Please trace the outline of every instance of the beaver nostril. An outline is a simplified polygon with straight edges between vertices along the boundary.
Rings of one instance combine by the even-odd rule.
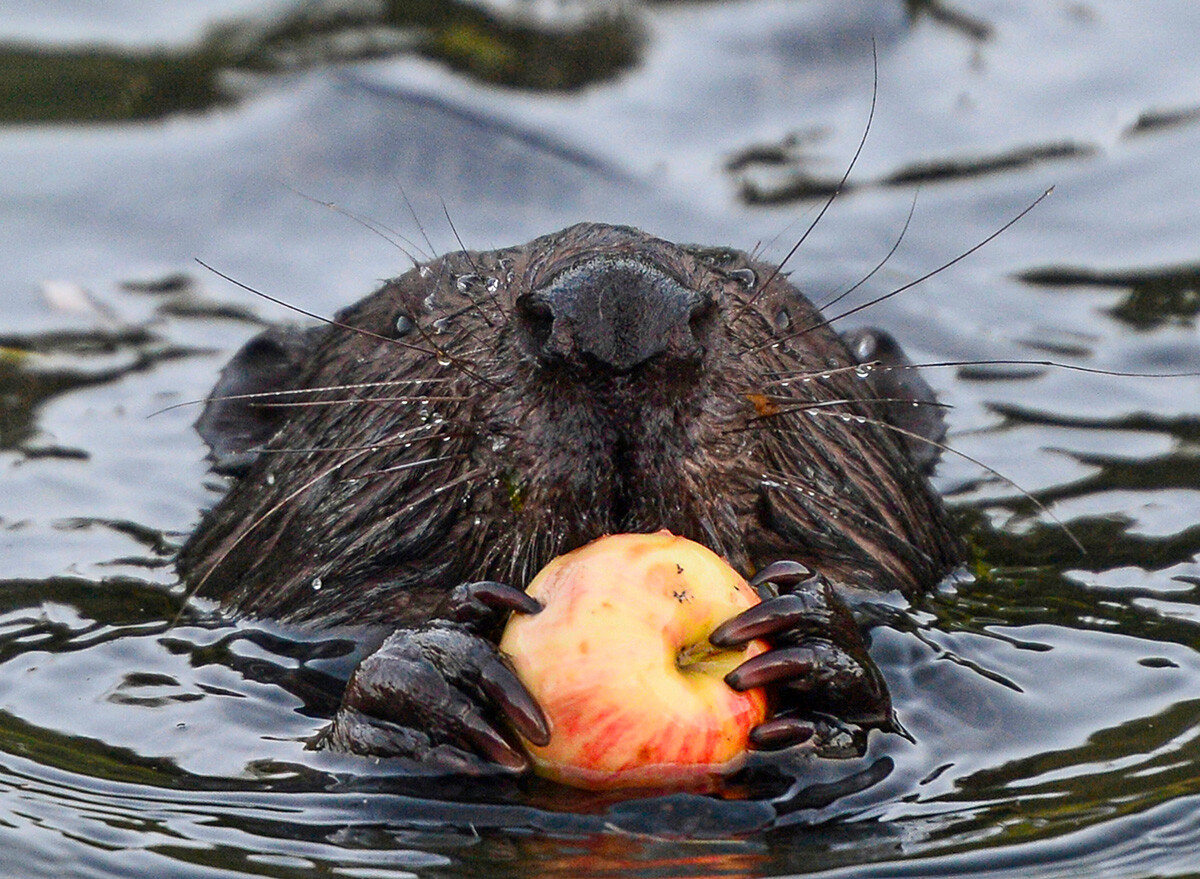
[[[710,295],[703,295],[692,306],[688,324],[692,335],[696,341],[700,341],[703,336],[710,330],[716,320],[718,310],[716,300]]]
[[[515,314],[532,348],[544,352],[553,329],[555,315],[552,306],[535,294],[522,295],[517,301]]]

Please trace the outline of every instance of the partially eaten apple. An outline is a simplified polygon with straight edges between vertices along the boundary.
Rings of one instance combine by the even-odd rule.
[[[538,773],[565,784],[596,790],[635,787],[707,789],[738,766],[747,748],[749,731],[767,717],[767,699],[763,690],[733,691],[722,678],[747,659],[765,651],[768,645],[757,640],[738,650],[719,650],[708,643],[709,634],[719,625],[760,600],[742,577],[715,553],[690,540],[662,531],[652,534],[620,534],[603,537],[551,561],[526,589],[545,606],[535,615],[513,615],[499,645],[546,714],[551,728],[550,744],[541,747],[525,742]]]

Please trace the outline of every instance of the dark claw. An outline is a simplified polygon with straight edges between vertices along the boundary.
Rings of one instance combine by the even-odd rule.
[[[752,607],[717,627],[710,635],[710,642],[715,646],[724,648],[735,647],[755,638],[766,638],[797,629],[820,631],[828,614],[825,603],[809,593],[793,593],[770,599]]]
[[[812,649],[804,647],[775,649],[751,658],[726,675],[724,680],[733,690],[742,691],[786,680],[796,686],[798,679],[810,674],[817,664],[818,658]]]
[[[458,585],[447,595],[441,607],[438,617],[467,625],[478,633],[491,627],[498,627],[509,612],[531,614],[539,612],[542,608],[538,601],[524,592],[506,584],[493,581],[479,581]]]
[[[457,718],[461,724],[461,731],[481,755],[502,766],[517,771],[523,771],[529,767],[528,760],[523,753],[513,747],[495,730],[477,715],[468,713]]]
[[[771,649],[742,663],[724,678],[735,691],[766,687],[777,715],[751,732],[751,745],[761,750],[775,750],[806,742],[821,753],[847,754],[864,746],[868,729],[902,730],[894,716],[885,680],[870,658],[858,622],[830,583],[801,563],[784,560],[763,567],[750,582],[763,601],[715,628],[709,639],[718,648],[735,648],[755,638],[767,641]]]
[[[483,666],[480,673],[480,686],[488,697],[492,699],[522,736],[535,745],[543,746],[549,743],[550,737],[549,724],[542,710],[512,669],[501,660],[497,659]]]
[[[493,581],[478,581],[459,587],[468,589],[474,597],[493,610],[533,614],[537,613],[543,608],[539,601],[525,592],[506,584]]]
[[[812,571],[802,564],[798,562],[787,560],[782,560],[771,563],[759,570],[749,581],[749,585],[756,588],[765,583],[769,582],[782,586],[793,586],[813,575]]]
[[[763,723],[751,730],[749,737],[751,746],[758,750],[779,750],[811,740],[816,730],[812,723],[798,718],[788,717],[776,717]]]

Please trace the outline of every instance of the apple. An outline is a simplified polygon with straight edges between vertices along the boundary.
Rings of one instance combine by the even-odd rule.
[[[534,615],[513,614],[498,645],[547,716],[552,736],[547,746],[525,743],[537,773],[563,783],[597,790],[629,787],[711,789],[720,777],[736,768],[747,749],[749,731],[767,717],[767,697],[761,689],[736,692],[722,680],[729,671],[768,648],[761,640],[735,650],[717,650],[707,639],[717,626],[760,601],[744,579],[716,554],[699,544],[667,532],[607,535],[549,562],[526,589],[545,609]]]

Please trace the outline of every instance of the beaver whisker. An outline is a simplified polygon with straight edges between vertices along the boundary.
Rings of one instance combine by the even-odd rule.
[[[331,391],[364,389],[382,387],[389,387],[435,382],[439,383],[450,381],[449,377],[430,377],[426,378],[400,379],[384,381],[322,386],[307,388],[280,390],[245,394],[215,395],[202,399],[179,402],[151,412],[146,417],[151,418],[173,410],[190,406],[215,402],[223,402],[302,395],[308,395]]]
[[[415,351],[428,356],[445,357],[463,373],[486,383],[460,362],[456,360],[430,339],[425,332],[421,331],[422,337],[434,347],[432,351],[395,338],[350,325],[340,321],[312,312],[256,289],[218,270],[197,258],[196,262],[209,271],[244,290],[283,307],[331,326],[346,330],[364,337],[375,339],[391,345]]]
[[[453,434],[440,434],[410,439],[423,430],[427,430],[430,426],[422,425],[394,435],[389,441],[355,446],[276,447],[267,446],[256,450],[260,454],[317,454],[334,452],[373,451],[407,447],[416,442],[431,442],[440,440]]]
[[[329,325],[360,335],[428,355],[432,355],[436,352],[390,337],[344,323],[307,310],[259,290],[224,273],[196,257],[196,262],[210,272],[244,290],[294,312]]]
[[[356,397],[331,400],[256,403],[251,405],[262,408],[302,408],[328,406],[392,403],[455,402],[462,402],[470,398],[460,395],[444,396],[421,395],[413,396]]]
[[[730,317],[730,324],[735,324],[749,307],[755,303],[762,294],[781,273],[789,261],[816,227],[835,200],[839,197],[865,146],[871,127],[876,109],[878,94],[878,67],[877,46],[872,38],[873,78],[871,102],[867,120],[862,135],[854,153],[844,173],[814,218],[806,229],[751,297],[747,305]]]
[[[774,386],[788,386],[794,383],[806,383],[835,376],[842,373],[853,372],[863,377],[868,373],[941,368],[957,368],[979,366],[1018,366],[1041,367],[1119,378],[1189,378],[1200,377],[1200,371],[1166,372],[1155,372],[1151,373],[1104,369],[1045,359],[1017,358],[995,358],[991,359],[934,361],[920,363],[886,363],[875,360],[815,372],[804,370],[764,374],[771,379],[761,384],[764,389]],[[920,403],[922,401],[906,400],[902,402]]]
[[[951,404],[947,404],[936,401],[911,399],[906,397],[875,397],[849,398],[808,402],[804,401],[796,401],[795,398],[783,395],[764,395],[772,402],[781,402],[795,404],[770,415],[758,416],[760,418],[772,417],[776,414],[788,414],[786,412],[801,411],[845,405],[850,406],[860,403],[901,403],[917,407],[927,407],[948,410],[954,408]],[[851,419],[858,420],[859,416],[855,413],[848,413]]]
[[[356,474],[349,477],[344,477],[342,481],[365,479],[376,476],[384,475],[439,463],[450,461],[467,459],[469,456],[463,453],[449,455],[412,461],[388,467]]]
[[[768,316],[752,306],[747,306],[748,313],[758,318],[758,323],[765,331],[756,335],[744,319],[740,324],[727,326],[727,332],[730,340],[737,348],[737,357],[759,354],[765,348],[777,347],[783,340],[771,342],[764,346],[759,343],[764,334],[767,338],[773,338],[777,330]]]
[[[404,506],[398,509],[392,517],[397,520],[450,490],[477,479],[484,474],[483,468],[476,468],[465,472],[447,481],[431,487]],[[468,457],[464,455],[448,456],[447,460],[454,459],[461,460]]]
[[[452,359],[455,365],[460,367],[463,362],[478,358],[490,352],[490,348],[468,328],[456,332],[453,337],[448,337],[445,343],[439,346],[440,350],[439,361],[446,359]],[[490,381],[479,369],[474,369],[470,372],[463,372],[473,378],[483,381]]]
[[[1028,205],[1001,226],[986,237],[952,259],[921,276],[897,288],[890,292],[832,317],[827,319],[826,324],[830,324],[880,303],[920,284],[932,277],[948,269],[987,245],[1001,235],[1027,215],[1055,190],[1051,185]],[[800,332],[809,332],[812,328]]]
[[[763,374],[771,379],[762,383],[762,387],[769,387],[777,385],[787,387],[794,383],[806,384],[821,380],[832,378],[850,372],[862,377],[874,370],[881,370],[885,368],[881,361],[874,360],[816,371],[805,370],[769,372]]]
[[[265,522],[292,501],[332,474],[367,454],[372,449],[368,447],[356,452],[348,457],[332,463],[278,501],[239,532],[232,542],[226,541],[224,546],[218,549],[215,555],[188,591],[186,598],[190,599],[199,593],[210,576],[233,551]],[[181,606],[180,615],[184,612]]]
[[[888,293],[881,295],[829,318],[825,318],[779,339],[760,345],[759,350],[770,347],[770,345],[800,337],[867,309],[917,286],[932,277],[948,269],[990,243],[1022,219],[1054,191],[1052,185],[1018,213],[993,232],[952,259],[911,281],[904,284]]]
[[[478,272],[478,268],[465,244],[460,236],[454,223],[451,217],[447,206],[444,200],[440,200],[443,214],[452,233],[461,251],[467,260],[473,271]]]
[[[977,466],[1016,490],[1042,513],[1055,523],[1084,556],[1088,555],[1087,549],[1070,528],[1031,492],[1009,477],[978,459],[947,444],[916,433],[882,420],[868,418],[866,422],[898,434],[932,446],[944,453],[950,453]],[[838,414],[812,409],[805,412],[810,416],[819,416],[841,418]]]
[[[422,248],[405,235],[381,222],[352,211],[331,201],[324,201],[295,188],[280,180],[282,185],[296,195],[314,204],[331,210],[355,223],[383,240],[401,252],[416,266],[423,260],[433,260],[436,256],[434,252],[421,253]],[[416,256],[403,244],[418,252]],[[427,238],[426,242],[432,248]]]
[[[465,314],[473,312],[477,314],[489,328],[494,328],[498,325],[486,313],[479,302],[471,300],[470,304],[456,311],[446,314],[443,319],[451,323]],[[496,310],[496,315],[499,319],[504,316],[503,311],[498,302],[492,300]],[[468,337],[477,342],[479,341],[473,332],[467,329],[466,333]],[[461,276],[456,282],[461,279],[467,276]],[[487,284],[483,288],[487,291]],[[495,296],[489,292],[488,296]]]
[[[493,285],[485,282],[482,288],[495,312],[495,322],[490,318],[479,301],[471,299],[468,305],[458,311],[445,315],[443,319],[449,322],[465,314],[473,312],[479,316],[490,329],[503,323],[506,316],[503,304],[496,298]],[[459,289],[465,291],[463,284],[468,278],[484,278],[470,252],[464,248],[457,253],[466,260],[471,272],[456,275],[445,260],[438,265],[439,278],[447,278]]]
[[[418,230],[428,249],[430,261],[437,259],[439,255],[438,249],[432,242],[421,219],[408,195],[407,190],[400,179],[394,179],[395,183],[409,215],[415,223]]]
[[[919,189],[914,194],[909,210],[899,234],[890,249],[878,263],[865,275],[851,286],[831,299],[816,303],[818,311],[823,311],[845,298],[863,286],[888,263],[897,251],[910,227],[914,215]]]
[[[927,369],[948,367],[993,366],[1034,366],[1059,369],[1097,375],[1122,378],[1183,378],[1200,377],[1200,371],[1146,373],[1104,369],[1041,359],[982,359],[978,360],[942,361],[911,364],[891,364],[876,367],[881,371],[912,369]]]
[[[836,520],[853,520],[858,529],[859,539],[867,538],[862,529],[870,533],[869,537],[877,546],[886,547],[888,552],[910,563],[929,564],[928,554],[918,549],[888,523],[868,516],[853,503],[849,503],[842,493],[833,494],[819,490],[811,484],[797,484],[789,476],[778,471],[767,470],[762,473],[760,484],[763,489],[784,491],[795,497],[802,504],[813,504],[823,509],[826,517]],[[885,553],[877,553],[881,558]]]
[[[493,389],[497,389],[495,384],[474,369],[466,367],[463,357],[481,350],[483,346],[468,330],[465,335],[477,344],[477,348],[467,352],[459,352],[459,357],[452,356],[447,344],[438,344],[427,331],[419,323],[414,321],[413,326],[420,335],[422,339],[432,347],[432,351],[425,350],[418,347],[412,348],[427,356],[434,356],[438,362],[453,366],[462,374],[479,382],[484,385]],[[457,337],[447,340],[451,344],[457,344],[462,340],[458,337],[465,334],[459,333]]]
[[[725,432],[732,433],[754,431],[756,422],[764,421],[797,413],[840,406],[853,406],[860,403],[877,404],[891,404],[895,403],[946,410],[953,409],[952,405],[938,402],[897,397],[875,397],[849,398],[814,401],[804,401],[785,395],[751,394],[751,402],[755,405],[756,414],[750,417],[747,424],[728,428]],[[834,413],[845,423],[855,422],[860,424],[875,423],[872,418],[857,411]],[[778,403],[789,404],[781,407],[773,405]]]
[[[444,216],[463,255],[474,273],[479,274],[479,269],[459,234],[450,214],[447,206],[443,200],[441,204]],[[494,291],[485,284],[485,291],[497,311],[497,315],[501,318],[506,317],[502,304],[495,296]],[[478,313],[491,327],[492,325],[487,319],[486,315],[478,304],[473,302]]]

